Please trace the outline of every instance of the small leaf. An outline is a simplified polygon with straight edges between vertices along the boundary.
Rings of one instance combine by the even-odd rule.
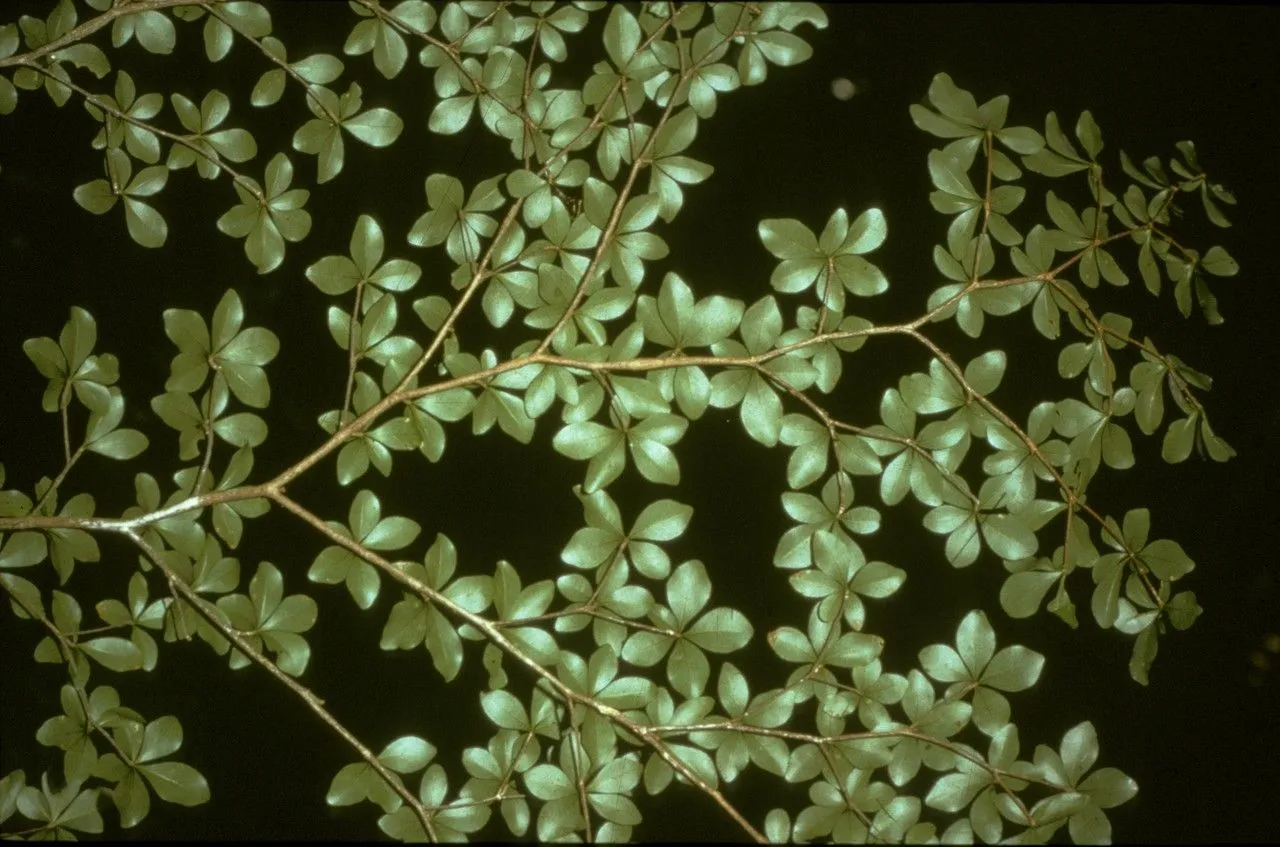
[[[683,533],[691,518],[693,511],[691,507],[669,500],[661,500],[645,508],[637,519],[631,531],[631,537],[655,541],[668,541],[678,537]]]
[[[166,801],[186,806],[195,806],[209,801],[210,795],[209,787],[203,775],[187,764],[176,762],[162,762],[162,763],[142,765],[139,769],[160,798]]]
[[[119,672],[137,670],[143,667],[143,656],[138,647],[131,640],[115,637],[102,637],[81,643],[79,647],[83,652],[109,669]]]
[[[403,129],[403,122],[395,112],[384,108],[375,108],[362,113],[343,122],[342,126],[362,142],[376,148],[390,146],[399,136]]]

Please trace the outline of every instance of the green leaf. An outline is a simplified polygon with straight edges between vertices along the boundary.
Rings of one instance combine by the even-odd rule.
[[[148,441],[145,435],[136,430],[117,430],[93,442],[89,447],[91,451],[114,459],[123,460],[132,458],[143,452],[148,445]]]
[[[740,611],[720,606],[703,616],[684,633],[694,644],[706,650],[717,653],[730,653],[742,648],[750,641],[754,630],[747,618]]]
[[[362,142],[376,148],[389,146],[398,138],[403,129],[403,122],[395,112],[385,108],[374,108],[345,120],[342,126]]]
[[[632,537],[658,541],[669,541],[682,535],[692,516],[693,508],[670,500],[661,500],[647,506],[637,518],[631,532]]]
[[[167,237],[167,224],[161,215],[152,207],[131,197],[124,197],[124,204],[126,220],[130,236],[141,246],[152,248],[163,246]]]
[[[141,765],[139,769],[159,797],[165,801],[187,806],[199,805],[209,801],[211,794],[204,776],[187,764],[175,762],[163,762],[161,763]]]
[[[1201,266],[1210,273],[1216,276],[1235,276],[1239,270],[1239,265],[1230,255],[1227,251],[1219,246],[1214,246],[1207,251],[1201,260]]]
[[[567,457],[579,460],[591,459],[602,451],[614,445],[622,436],[614,430],[592,421],[584,421],[563,427],[553,439],[553,447],[559,452]]]
[[[1135,640],[1129,665],[1130,677],[1142,685],[1147,685],[1149,681],[1149,671],[1158,650],[1158,644],[1156,631],[1154,627],[1149,627],[1141,632]]]
[[[402,736],[388,744],[378,755],[378,759],[389,769],[401,774],[409,774],[425,768],[435,756],[436,747],[418,736]]]
[[[1184,591],[1177,594],[1166,604],[1165,611],[1169,616],[1170,622],[1176,629],[1184,630],[1192,626],[1203,610],[1196,601],[1194,592]]]
[[[766,249],[777,258],[787,260],[810,258],[820,255],[819,243],[813,232],[796,219],[772,219],[762,221],[758,226],[758,233]]]
[[[43,534],[31,531],[20,531],[9,535],[4,539],[4,543],[0,548],[0,569],[19,568],[33,565],[44,560],[48,554],[47,542]]]
[[[984,539],[993,552],[1005,559],[1016,560],[1027,558],[1034,555],[1038,546],[1036,536],[1026,524],[1016,516],[1008,514],[990,514],[980,524],[982,534]]]
[[[688,422],[679,416],[660,414],[647,418],[631,428],[627,438],[632,457],[641,475],[652,482],[671,485],[680,484],[680,470],[675,455],[668,446],[679,440],[687,430]]]
[[[553,765],[541,764],[526,771],[523,775],[526,786],[531,794],[540,799],[547,801],[570,799],[572,795],[572,782],[561,769]],[[554,802],[548,802],[549,807],[555,805]],[[542,821],[540,816],[540,836]]]
[[[1153,542],[1142,549],[1140,559],[1161,579],[1176,580],[1184,576],[1194,568],[1194,563],[1177,542],[1165,538]]]
[[[752,374],[750,383],[741,404],[740,415],[744,428],[751,437],[762,444],[771,447],[776,444],[781,431],[782,419],[782,404],[776,392],[757,374]]]
[[[967,773],[953,773],[942,776],[936,781],[924,799],[925,805],[947,812],[957,812],[967,807],[977,794],[986,787],[989,781],[978,775]]]
[[[343,71],[343,63],[334,56],[327,54],[314,54],[291,64],[290,67],[309,83],[316,85],[327,85],[339,77]]]
[[[984,685],[1003,691],[1015,692],[1024,690],[1034,685],[1038,679],[1045,660],[1044,656],[1019,645],[1015,645],[1003,649],[996,653],[983,672],[981,680]]]
[[[138,647],[131,640],[115,637],[100,637],[79,644],[79,649],[105,667],[118,672],[124,672],[141,669],[143,665],[143,656]]]
[[[504,690],[495,690],[481,694],[481,704],[486,715],[500,728],[521,731],[529,730],[529,719],[524,707],[515,696]]]
[[[444,135],[451,135],[462,131],[468,124],[474,111],[475,101],[474,97],[453,97],[446,99],[440,100],[433,109],[428,120],[428,128],[433,132]]]
[[[1012,574],[1005,582],[1001,589],[1000,598],[1001,606],[1012,618],[1025,618],[1035,614],[1048,590],[1059,578],[1059,573],[1051,571],[1030,570]]]
[[[1163,460],[1170,464],[1183,462],[1190,454],[1194,441],[1197,421],[1196,415],[1174,421],[1170,424],[1163,439],[1161,453]]]

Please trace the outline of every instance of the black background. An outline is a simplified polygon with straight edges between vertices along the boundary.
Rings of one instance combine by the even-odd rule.
[[[1119,767],[1139,782],[1140,794],[1109,814],[1119,841],[1272,840],[1280,834],[1268,797],[1280,780],[1276,752],[1277,676],[1251,668],[1249,657],[1279,625],[1270,480],[1275,479],[1274,289],[1266,271],[1276,240],[1276,12],[1247,7],[926,6],[828,6],[828,29],[799,28],[816,55],[796,68],[771,67],[765,84],[724,95],[687,153],[717,168],[709,181],[690,188],[674,225],[656,225],[672,255],[647,267],[643,291],[654,294],[664,272],[676,271],[702,295],[721,292],[751,302],[768,293],[773,261],[754,232],[760,218],[797,217],[817,232],[835,208],[885,210],[890,239],[873,257],[891,279],[888,294],[850,307],[878,322],[914,317],[940,280],[929,256],[948,223],[928,206],[927,151],[944,143],[915,129],[906,111],[941,70],[980,100],[1010,94],[1010,122],[1041,129],[1050,108],[1068,129],[1086,107],[1101,126],[1117,189],[1124,186],[1115,151],[1168,159],[1177,140],[1194,139],[1207,172],[1239,197],[1226,232],[1206,225],[1197,200],[1185,200],[1184,241],[1202,250],[1220,243],[1240,261],[1239,276],[1214,283],[1226,325],[1208,328],[1197,312],[1184,322],[1169,297],[1149,297],[1125,248],[1117,250],[1135,282],[1095,292],[1095,309],[1129,314],[1142,334],[1216,380],[1205,401],[1215,428],[1240,454],[1228,464],[1160,462],[1158,437],[1135,435],[1136,469],[1101,472],[1089,502],[1113,516],[1142,505],[1152,509],[1152,536],[1178,539],[1198,566],[1180,586],[1194,590],[1206,612],[1191,630],[1164,638],[1147,689],[1127,678],[1130,638],[1097,630],[1088,612],[1088,577],[1071,583],[1083,625],[1074,633],[1047,614],[1012,622],[995,601],[1004,570],[989,552],[967,571],[952,571],[913,498],[890,510],[864,549],[910,574],[900,593],[871,607],[867,630],[887,636],[886,669],[905,674],[923,645],[951,641],[966,610],[986,607],[1002,644],[1022,643],[1048,656],[1039,686],[1011,698],[1025,758],[1085,718],[1098,726],[1102,766]],[[146,430],[153,443],[143,458],[124,464],[90,456],[70,475],[60,500],[91,490],[103,516],[132,505],[132,475],[147,469],[169,490],[177,462],[175,439],[146,405],[162,389],[172,352],[159,313],[174,306],[209,314],[227,286],[244,298],[248,324],[272,327],[282,344],[271,366],[271,437],[256,453],[255,481],[277,472],[323,440],[314,418],[339,402],[345,358],[322,327],[329,300],[304,279],[303,268],[325,255],[344,254],[358,214],[375,214],[387,234],[387,257],[413,258],[425,272],[410,298],[450,293],[443,251],[410,248],[403,236],[425,207],[422,178],[449,172],[467,186],[511,166],[505,144],[477,127],[444,140],[426,131],[431,76],[413,61],[389,84],[366,57],[340,56],[354,17],[343,3],[269,5],[291,59],[328,51],[347,63],[338,91],[354,78],[364,86],[366,106],[393,106],[407,125],[394,147],[376,152],[348,138],[346,166],[336,181],[315,187],[314,159],[289,150],[297,186],[311,188],[312,233],[263,278],[213,222],[236,201],[228,182],[176,171],[155,203],[171,224],[167,249],[148,252],[128,239],[120,211],[95,218],[74,204],[72,188],[101,176],[101,155],[88,146],[97,129],[76,100],[57,110],[43,93],[23,92],[17,112],[0,120],[0,447],[9,486],[30,490],[62,466],[56,417],[38,412],[43,382],[20,349],[23,338],[58,334],[72,304],[89,309],[99,324],[98,350],[120,356],[127,425]],[[360,838],[376,833],[374,806],[329,810],[322,801],[330,779],[353,755],[294,699],[254,669],[237,672],[199,642],[164,646],[155,674],[95,672],[91,685],[112,684],[149,719],[176,713],[187,732],[179,757],[209,777],[213,801],[189,810],[157,803],[140,827],[121,833],[104,801],[107,832],[135,838]],[[441,463],[399,453],[389,482],[372,470],[347,491],[335,485],[331,458],[293,484],[290,494],[324,518],[343,521],[355,489],[376,489],[387,513],[415,517],[425,532],[404,555],[420,556],[437,531],[456,542],[462,572],[490,573],[500,557],[516,564],[526,584],[562,573],[557,554],[583,519],[570,489],[584,469],[550,450],[556,417],[545,416],[527,449],[496,430],[474,439],[466,422],[451,427]],[[374,750],[407,733],[435,742],[454,794],[466,777],[457,755],[490,735],[475,698],[486,682],[473,644],[459,680],[444,685],[423,650],[383,654],[376,642],[398,592],[386,586],[372,610],[359,613],[343,588],[308,584],[305,570],[323,545],[278,510],[248,525],[238,555],[245,575],[268,559],[285,573],[286,593],[307,592],[321,605],[305,682]],[[770,563],[777,539],[791,524],[779,506],[787,454],[749,441],[735,419],[712,409],[677,445],[684,481],[673,491],[627,475],[610,489],[628,523],[646,503],[670,495],[696,508],[690,531],[670,548],[674,562],[703,559],[714,583],[712,605],[735,605],[751,618],[757,634],[735,661],[758,691],[781,684],[790,670],[764,644],[767,630],[804,623],[807,607]],[[180,92],[198,102],[214,86],[232,97],[231,125],[252,130],[260,156],[240,167],[255,176],[309,115],[296,88],[266,113],[248,106],[248,94],[265,64],[241,42],[220,65],[204,62],[197,28],[180,22],[178,51],[165,60],[131,45],[111,57],[146,91]],[[1,609],[0,772],[61,773],[61,755],[32,740],[39,723],[56,713],[62,669],[29,660],[40,631]],[[1055,373],[1058,345],[1038,337],[1026,312],[988,322],[982,339],[968,340],[950,323],[929,327],[931,335],[960,362],[998,346],[1011,354],[996,400],[1019,421],[1036,402],[1081,394]],[[929,359],[917,345],[890,338],[850,356],[830,407],[855,423],[874,424],[880,394]],[[655,799],[638,798],[645,817],[637,838],[736,838],[740,835],[706,798],[677,785]],[[117,538],[101,538],[102,562],[79,565],[69,588],[87,608],[101,596],[122,597],[137,557]],[[773,805],[801,810],[805,791],[751,770],[724,791],[759,827]],[[581,85],[584,60],[599,56],[601,12],[583,35],[569,38],[570,63],[553,77],[553,86]],[[1029,198],[1013,219],[1022,231],[1045,217],[1042,179],[1028,174]],[[839,75],[859,80],[860,94],[843,103],[828,88]],[[512,325],[490,342],[502,354],[532,334]],[[858,502],[883,509],[872,480],[858,479]],[[48,7],[30,2],[5,6],[5,22]],[[511,690],[526,697],[530,679],[513,670]],[[110,94],[112,81],[75,76],[94,90]],[[1051,186],[1079,204],[1084,185]],[[482,320],[463,323],[463,340],[479,336]],[[46,567],[22,574],[54,588]],[[796,301],[781,298],[789,322]]]

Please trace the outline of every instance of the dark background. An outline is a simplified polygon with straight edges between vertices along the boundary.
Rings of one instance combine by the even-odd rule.
[[[1214,283],[1226,325],[1208,328],[1197,311],[1184,322],[1169,296],[1150,298],[1125,247],[1117,250],[1134,283],[1091,293],[1096,310],[1125,313],[1160,346],[1216,380],[1205,400],[1214,427],[1240,454],[1229,463],[1159,461],[1159,438],[1134,434],[1136,469],[1100,472],[1089,501],[1108,515],[1150,507],[1153,536],[1178,539],[1198,565],[1180,586],[1194,590],[1205,613],[1190,631],[1163,637],[1147,689],[1127,678],[1130,638],[1097,630],[1088,611],[1089,578],[1070,583],[1083,623],[1074,633],[1048,614],[1013,622],[997,606],[1003,568],[988,552],[966,571],[951,570],[915,499],[884,510],[873,479],[858,479],[858,502],[883,509],[883,529],[863,543],[868,555],[907,569],[908,583],[889,601],[872,603],[867,630],[887,636],[886,670],[906,673],[923,645],[950,641],[967,609],[987,608],[1001,644],[1022,643],[1048,656],[1039,686],[1010,698],[1025,758],[1085,718],[1098,726],[1102,766],[1117,766],[1138,781],[1140,794],[1110,814],[1118,841],[1264,841],[1280,838],[1269,796],[1280,781],[1276,752],[1277,676],[1251,664],[1267,633],[1280,631],[1269,484],[1275,475],[1274,289],[1266,269],[1275,243],[1277,14],[1270,9],[1217,6],[828,6],[828,29],[799,28],[816,55],[796,68],[771,67],[765,84],[724,95],[688,153],[717,169],[705,184],[691,187],[675,225],[656,224],[672,255],[647,267],[643,290],[654,294],[664,272],[677,271],[702,295],[721,292],[752,302],[766,293],[774,262],[754,232],[762,217],[798,217],[817,232],[835,208],[885,210],[890,239],[872,258],[888,273],[889,293],[849,307],[878,322],[915,316],[940,280],[929,256],[949,221],[928,207],[927,151],[945,142],[917,131],[906,112],[941,70],[980,100],[1010,94],[1010,122],[1040,129],[1050,108],[1068,129],[1087,107],[1101,127],[1117,191],[1125,187],[1115,152],[1169,159],[1175,141],[1194,139],[1206,170],[1240,199],[1227,232],[1207,226],[1194,198],[1178,229],[1196,249],[1223,244],[1242,265],[1239,276]],[[60,500],[91,490],[103,516],[133,504],[132,475],[147,469],[170,491],[177,440],[149,411],[174,351],[161,330],[163,308],[192,308],[207,316],[228,286],[245,300],[248,325],[270,326],[282,340],[271,378],[270,439],[256,453],[255,480],[273,474],[323,441],[314,418],[339,402],[345,358],[322,327],[328,302],[301,274],[321,256],[344,252],[358,214],[374,213],[387,233],[387,257],[413,258],[425,274],[408,299],[449,292],[443,251],[409,248],[403,236],[425,206],[421,179],[434,171],[458,176],[467,188],[511,163],[505,145],[476,126],[448,139],[427,133],[430,75],[414,61],[390,84],[364,58],[340,55],[354,17],[344,4],[270,4],[291,60],[322,50],[342,57],[347,69],[335,90],[359,80],[368,106],[392,105],[406,122],[402,138],[380,153],[348,138],[344,173],[317,188],[314,159],[289,150],[297,186],[312,188],[313,232],[263,278],[213,223],[235,200],[228,182],[176,171],[155,203],[171,224],[167,250],[145,251],[128,239],[119,210],[96,218],[74,204],[72,188],[101,176],[101,155],[88,146],[97,129],[76,100],[57,110],[43,93],[23,92],[18,111],[0,121],[0,450],[9,486],[29,491],[62,465],[56,417],[38,412],[43,382],[20,349],[23,338],[57,334],[74,304],[97,318],[100,351],[120,356],[127,425],[144,429],[153,441],[145,457],[125,464],[90,456],[69,477]],[[200,642],[164,646],[156,673],[119,676],[97,668],[91,685],[112,684],[149,719],[176,713],[187,732],[179,756],[209,778],[213,801],[190,810],[155,802],[147,820],[122,834],[105,800],[106,832],[136,838],[365,838],[377,832],[374,806],[329,810],[322,800],[332,776],[354,756],[309,713],[256,669],[232,672]],[[498,558],[511,560],[527,584],[562,573],[557,554],[583,519],[571,490],[584,469],[550,450],[556,417],[546,416],[528,449],[497,431],[473,439],[467,422],[448,428],[448,449],[438,466],[402,452],[388,482],[372,470],[347,491],[336,486],[330,459],[294,484],[290,494],[324,518],[344,521],[354,491],[375,488],[387,513],[414,516],[425,530],[408,555],[413,558],[441,531],[458,545],[461,572],[491,573]],[[386,587],[369,613],[359,613],[343,588],[308,584],[305,570],[323,545],[278,511],[249,524],[238,551],[245,580],[263,559],[283,570],[287,593],[308,592],[321,604],[305,682],[375,751],[402,734],[420,734],[439,746],[453,794],[466,778],[457,754],[491,734],[475,700],[485,683],[477,645],[469,645],[461,678],[446,686],[423,651],[382,653],[376,642],[399,592]],[[737,606],[754,622],[756,638],[735,661],[758,691],[781,684],[790,670],[766,648],[764,633],[785,623],[803,627],[807,607],[770,563],[778,537],[792,524],[779,507],[788,451],[761,447],[714,409],[677,446],[684,481],[677,491],[651,485],[630,473],[609,489],[629,523],[645,504],[669,495],[696,507],[690,531],[670,548],[674,562],[703,559],[714,582],[712,604]],[[252,130],[260,156],[241,167],[254,176],[309,116],[295,87],[265,115],[248,106],[248,94],[265,65],[241,42],[220,65],[205,63],[194,26],[178,23],[179,49],[166,60],[131,45],[112,57],[145,91],[180,92],[197,101],[214,86],[232,96],[231,125]],[[61,754],[35,744],[34,730],[57,711],[63,669],[30,661],[39,632],[2,607],[1,773],[24,767],[30,783],[46,768],[60,781]],[[1080,395],[1079,381],[1056,377],[1056,345],[1037,336],[1026,312],[988,322],[983,338],[969,341],[949,322],[929,331],[960,363],[997,346],[1011,355],[997,401],[1020,422],[1035,402]],[[878,339],[850,358],[830,406],[854,422],[873,424],[882,391],[929,361],[917,344]],[[725,816],[698,793],[676,785],[655,800],[638,797],[645,818],[637,838],[738,838]],[[102,562],[79,565],[69,588],[87,608],[102,596],[123,597],[136,554],[118,539],[101,537]],[[751,770],[724,791],[759,826],[768,807],[804,808],[804,790]],[[553,86],[580,85],[583,60],[599,56],[601,12],[583,35],[569,38],[570,66],[553,76]],[[1078,205],[1086,192],[1029,174],[1019,229],[1044,220],[1043,190],[1051,185]],[[490,343],[503,354],[532,333],[511,325]],[[859,81],[859,95],[842,103],[828,89],[839,75]],[[52,6],[28,2],[5,5],[5,22]],[[526,697],[530,679],[513,670],[511,691]],[[112,84],[76,74],[81,83],[108,94]],[[23,573],[52,589],[47,567]],[[464,338],[475,339],[483,322],[464,324]],[[927,775],[905,789],[924,795]],[[780,300],[789,323],[796,301]]]

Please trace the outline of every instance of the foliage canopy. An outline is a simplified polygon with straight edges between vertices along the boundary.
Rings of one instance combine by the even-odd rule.
[[[99,350],[96,318],[76,305],[55,337],[27,338],[21,350],[47,383],[40,408],[59,419],[63,466],[0,492],[0,584],[16,617],[32,624],[34,661],[66,666],[59,713],[36,729],[38,742],[63,751],[62,773],[30,783],[23,769],[0,778],[0,823],[19,836],[102,833],[106,807],[129,829],[148,817],[153,799],[190,806],[208,802],[217,778],[174,758],[184,739],[178,716],[144,717],[97,675],[158,671],[173,642],[197,641],[239,670],[254,664],[341,737],[351,761],[331,774],[328,805],[375,804],[382,833],[402,841],[514,836],[625,841],[644,833],[646,797],[677,789],[705,794],[744,836],[760,840],[1045,841],[1064,827],[1076,843],[1110,840],[1109,810],[1134,796],[1138,785],[1116,767],[1097,768],[1098,736],[1088,720],[1024,754],[1010,699],[1038,682],[1046,657],[997,638],[994,609],[962,612],[952,641],[919,650],[916,667],[890,668],[873,612],[906,583],[909,569],[867,556],[885,508],[916,500],[946,562],[962,569],[993,553],[1008,573],[993,604],[1015,619],[1046,613],[1075,628],[1083,617],[1132,637],[1130,676],[1145,684],[1162,638],[1191,627],[1202,609],[1178,583],[1195,565],[1178,541],[1158,535],[1146,507],[1111,514],[1088,499],[1102,477],[1135,465],[1132,431],[1160,438],[1165,462],[1233,457],[1200,398],[1212,382],[1118,314],[1094,306],[1104,286],[1141,285],[1220,324],[1212,283],[1239,270],[1224,247],[1193,248],[1176,227],[1188,200],[1221,228],[1235,197],[1203,171],[1190,141],[1169,158],[1107,157],[1093,116],[1012,125],[1004,95],[982,102],[941,73],[909,116],[941,145],[927,154],[931,206],[949,222],[931,260],[941,279],[913,319],[877,322],[857,313],[892,286],[875,255],[891,234],[883,209],[833,210],[824,219],[766,218],[756,228],[773,292],[745,299],[699,292],[677,273],[646,273],[671,250],[662,234],[714,167],[696,158],[698,131],[725,98],[811,56],[803,32],[828,22],[816,4],[397,3],[355,0],[342,52],[295,56],[274,31],[274,6],[249,0],[59,0],[46,15],[0,25],[0,115],[43,91],[57,106],[78,101],[95,124],[104,177],[74,187],[74,201],[93,215],[124,215],[124,232],[142,248],[176,247],[188,222],[162,202],[172,172],[230,186],[211,221],[259,275],[281,273],[293,251],[307,251],[303,278],[327,299],[327,334],[345,358],[339,406],[316,411],[324,442],[271,473],[254,466],[270,435],[271,373],[284,329],[252,325],[238,282],[201,310],[165,308],[158,322],[176,350],[137,427],[127,425],[120,357]],[[582,521],[564,540],[555,577],[540,579],[507,560],[479,563],[425,511],[405,515],[381,479],[408,468],[442,487],[441,461],[468,424],[473,435],[549,444],[572,479]],[[680,561],[696,511],[680,499],[686,436],[718,412],[734,416],[750,440],[787,454],[781,507],[790,521],[771,558],[808,614],[763,634],[742,610],[716,601],[714,548]],[[343,585],[356,607],[381,621],[380,649],[424,652],[442,681],[459,686],[479,660],[487,731],[454,762],[437,761],[442,724],[382,740],[361,740],[305,682],[325,593],[305,584]],[[412,119],[408,105],[380,106],[383,81],[414,78],[430,132],[507,149],[515,164],[471,182],[429,165],[413,223],[393,231],[376,207],[351,209],[341,243],[311,247],[314,201],[364,153],[396,145]],[[990,399],[1019,367],[1000,347],[959,363],[931,336],[930,325],[952,321],[969,338],[1020,312],[1057,352],[1057,370],[1079,393],[1012,412]],[[253,53],[258,70],[248,96],[146,92],[124,64],[181,49],[220,63],[234,50]],[[880,394],[877,419],[856,419],[831,411],[849,360],[888,337],[907,338],[930,358]],[[106,517],[79,472],[165,450],[156,435],[175,440],[180,466],[163,477],[137,469],[131,506]],[[807,790],[807,803],[756,810],[731,799],[730,785],[752,770]],[[261,526],[302,524],[313,547],[241,567]],[[282,150],[252,123],[292,98],[308,110]],[[329,517],[297,495],[305,480],[333,473],[345,508]],[[788,669],[766,684],[731,658],[759,641]],[[84,562],[121,576],[101,598],[68,590]],[[595,65],[568,64],[570,43],[595,33],[605,48]],[[99,550],[99,536],[127,539],[137,562]]]

